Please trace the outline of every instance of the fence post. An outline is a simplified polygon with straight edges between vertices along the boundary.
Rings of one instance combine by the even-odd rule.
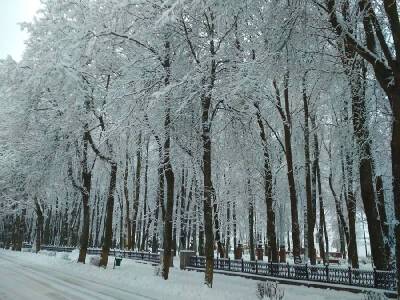
[[[195,261],[195,266],[198,267],[198,257],[196,254]]]
[[[231,270],[230,257],[228,257],[228,268],[230,272]]]
[[[308,264],[306,263],[305,265],[306,275],[307,281],[309,279],[308,268]]]
[[[258,260],[256,260],[256,274],[258,274]]]
[[[244,262],[242,257],[241,262],[241,272],[244,272]]]
[[[326,279],[328,283],[329,281],[329,264],[327,264],[325,265],[326,273]]]
[[[217,264],[216,265],[216,269],[219,269],[219,259],[217,254],[217,259],[216,260]]]
[[[348,270],[349,284],[352,285],[352,274],[351,265],[350,267],[349,265]]]
[[[374,267],[373,272],[374,286],[374,288],[377,288],[377,272],[376,267]]]
[[[270,274],[272,277],[273,273],[273,264],[271,259],[270,264]]]
[[[290,278],[290,266],[288,261],[287,266],[287,270],[288,278]]]

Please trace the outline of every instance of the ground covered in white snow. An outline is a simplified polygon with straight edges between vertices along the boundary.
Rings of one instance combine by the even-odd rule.
[[[204,274],[192,271],[180,271],[177,266],[171,270],[170,280],[166,281],[156,275],[153,266],[126,259],[122,261],[121,267],[113,269],[113,257],[110,257],[109,267],[104,269],[88,264],[84,265],[76,263],[76,252],[71,254],[61,253],[51,256],[46,252],[38,254],[0,250],[0,300],[7,300],[46,300],[51,299],[62,300],[121,299],[125,300],[146,299],[192,300],[199,299],[213,300],[258,299],[256,295],[256,287],[257,281],[236,277],[215,274],[213,288],[209,289],[202,284]],[[327,290],[285,285],[281,285],[285,291],[284,300],[307,300],[311,299],[342,300],[363,299],[363,295]]]

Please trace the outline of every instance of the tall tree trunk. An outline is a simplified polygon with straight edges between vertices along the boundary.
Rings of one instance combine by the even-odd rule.
[[[138,139],[138,147],[136,155],[136,173],[134,182],[135,188],[135,195],[133,205],[133,209],[132,230],[132,250],[134,250],[136,245],[137,221],[139,205],[140,191],[141,168],[142,152],[141,146],[142,142],[142,135],[140,132]]]
[[[50,207],[50,209],[48,212],[48,214],[44,225],[43,240],[44,241],[42,241],[44,245],[50,245],[50,235],[51,235],[50,231],[52,215],[52,207]]]
[[[387,260],[383,235],[381,227],[379,215],[376,203],[373,182],[373,167],[374,165],[371,150],[371,142],[369,139],[369,132],[366,118],[365,93],[366,69],[356,56],[354,66],[354,68],[349,75],[352,97],[352,111],[354,132],[358,146],[359,164],[359,171],[361,192],[361,196],[367,220],[372,255],[374,263],[378,270],[387,270]]]
[[[204,186],[203,195],[204,199],[203,203],[204,217],[205,249],[206,262],[205,279],[205,283],[210,287],[212,287],[213,279],[214,245],[213,220],[212,198],[213,198],[212,192],[211,169],[212,171],[211,150],[211,136],[209,120],[209,111],[211,103],[211,95],[204,95],[202,98],[202,130],[203,152],[203,182]]]
[[[173,211],[174,201],[174,184],[175,180],[171,162],[170,152],[171,150],[171,141],[170,134],[171,120],[169,103],[165,103],[167,107],[166,111],[164,125],[166,136],[164,144],[164,158],[163,162],[167,189],[167,196],[164,226],[164,251],[162,271],[163,279],[168,280],[169,270],[172,258],[171,254],[172,242]],[[170,58],[171,50],[170,43],[167,39],[164,45],[165,53],[163,65],[165,72],[164,85],[168,87],[170,83],[171,71],[170,69],[171,65]],[[168,97],[165,101],[169,101]]]
[[[159,231],[158,229],[159,219],[159,212],[161,207],[162,224],[165,220],[164,192],[164,174],[163,159],[164,161],[163,155],[163,151],[161,143],[158,137],[156,137],[157,142],[159,147],[158,150],[159,157],[158,172],[158,182],[157,195],[156,206],[157,204],[155,219],[153,236],[152,251],[154,253],[158,251],[159,243],[159,239],[158,235]]]
[[[337,195],[334,189],[333,185],[332,164],[331,151],[329,148],[328,152],[330,164],[330,169],[328,181],[331,192],[334,199],[336,212],[338,221],[339,235],[342,255],[345,258],[344,240],[343,235],[345,235],[347,245],[349,245],[350,241],[350,236],[348,226],[347,226],[345,218],[343,214],[341,202],[340,198]],[[343,164],[342,162],[342,167],[344,168]],[[343,172],[343,177],[345,176]],[[346,179],[344,177],[343,181]]]
[[[186,249],[190,249],[190,245],[192,230],[192,226],[194,227],[193,221],[192,223],[193,217],[192,218],[193,212],[193,210],[191,210],[193,199],[193,198],[194,178],[192,178],[190,187],[187,199],[185,220],[186,240]]]
[[[166,211],[164,227],[164,246],[163,269],[163,277],[166,281],[168,279],[169,271],[169,267],[171,263],[172,257],[171,248],[172,250],[172,233],[173,217],[174,195],[174,175],[171,164],[170,159],[170,138],[168,134],[164,147],[165,158],[164,162],[165,170],[165,175],[167,186],[167,196]],[[169,111],[168,110],[166,120],[166,127],[169,131],[170,121]]]
[[[146,145],[146,158],[145,162],[144,187],[144,192],[143,213],[143,220],[142,233],[142,237],[141,248],[140,246],[141,251],[144,251],[145,247],[146,241],[145,242],[146,236],[147,222],[150,222],[150,217],[147,213],[148,183],[148,168],[149,160],[148,162],[149,150],[149,140],[148,138]]]
[[[212,186],[213,204],[214,219],[215,235],[215,241],[217,244],[217,250],[220,257],[224,257],[225,256],[224,252],[224,248],[222,243],[221,242],[221,234],[220,229],[219,216],[218,211],[219,213],[215,190]]]
[[[249,249],[250,259],[251,261],[255,261],[255,253],[254,232],[254,201],[250,185],[250,179],[248,179],[247,186],[248,186],[247,190],[249,194],[248,195],[248,211],[249,231]]]
[[[131,228],[132,224],[131,223],[130,212],[129,197],[128,182],[129,168],[129,164],[128,149],[126,149],[125,161],[124,180],[124,189],[126,216],[126,227],[127,233],[126,231],[127,239],[127,246],[126,244],[127,249],[132,249],[132,237]]]
[[[234,249],[234,251],[235,253],[238,245],[237,240],[237,225],[236,208],[236,203],[235,199],[233,199],[232,208],[232,213],[233,231]]]
[[[376,192],[377,196],[379,213],[381,224],[382,230],[385,236],[385,249],[388,260],[389,263],[390,262],[391,254],[391,250],[389,240],[390,239],[389,232],[389,226],[387,222],[387,218],[385,206],[385,201],[383,185],[382,177],[377,175],[376,180]],[[388,266],[391,266],[390,265],[388,262]]]
[[[306,197],[306,207],[305,214],[306,218],[305,223],[308,226],[305,226],[305,239],[307,242],[306,246],[308,247],[307,252],[308,256],[307,258],[305,254],[305,259],[310,259],[311,266],[316,264],[316,257],[314,241],[314,235],[315,219],[314,215],[315,205],[313,205],[313,199],[311,181],[311,169],[310,148],[310,144],[309,137],[310,133],[309,126],[309,118],[308,97],[306,93],[306,89],[305,74],[303,80],[303,88],[302,92],[303,96],[304,120],[304,142],[305,164],[305,175]]]
[[[267,137],[262,119],[260,110],[258,104],[254,104],[257,110],[256,117],[257,115],[257,122],[260,129],[260,135],[262,142],[263,146],[264,166],[264,188],[265,200],[267,211],[267,231],[268,247],[269,251],[268,256],[269,261],[277,263],[278,261],[278,252],[276,240],[275,219],[275,214],[273,206],[273,185],[272,170],[271,166],[268,146],[267,141]]]
[[[90,195],[86,194],[82,197],[84,198],[82,203],[83,211],[83,223],[82,230],[80,238],[80,251],[79,255],[78,262],[83,263],[85,263],[86,255],[88,247],[89,242],[90,222],[90,215],[89,200],[89,196]],[[84,182],[90,179],[84,179]],[[89,184],[91,183],[86,183]]]
[[[329,251],[329,247],[328,236],[325,229],[326,227],[325,213],[323,197],[322,190],[321,178],[321,174],[319,162],[319,156],[320,152],[317,132],[316,121],[316,114],[311,114],[310,117],[311,122],[314,133],[313,135],[314,153],[313,169],[314,193],[314,198],[316,198],[315,192],[318,187],[319,211],[319,219],[318,236],[320,256],[323,260],[324,264],[326,263],[326,259],[324,243],[324,238],[325,236],[326,252],[327,254]],[[315,186],[315,176],[316,178],[316,186]]]
[[[91,183],[92,176],[91,172],[88,167],[88,152],[89,134],[88,127],[86,124],[85,129],[83,143],[84,141],[83,150],[82,171],[83,190],[81,191],[82,195],[83,220],[83,224],[80,239],[80,248],[78,260],[78,263],[85,263],[86,256],[89,242],[90,224],[90,210],[89,203],[90,199]]]
[[[227,258],[229,257],[230,247],[231,232],[230,225],[231,227],[230,221],[231,223],[230,217],[231,219],[230,212],[230,202],[227,203],[226,220],[227,227],[226,230],[225,249],[225,258]]]
[[[186,191],[186,186],[187,182],[185,174],[185,169],[183,166],[182,170],[181,181],[180,203],[180,228],[179,249],[183,251],[186,247],[186,228],[185,223],[186,217],[185,218],[186,213],[185,211]]]
[[[180,210],[179,211],[180,196],[180,192],[178,192],[174,203],[175,209],[174,213],[173,214],[173,219],[172,223],[173,227],[172,240],[172,248],[173,252],[171,253],[175,256],[176,255],[177,245],[177,232],[178,218]]]
[[[99,266],[107,267],[110,248],[112,247],[112,240],[113,236],[112,227],[113,223],[114,201],[114,196],[116,185],[117,167],[116,163],[112,162],[111,165],[110,181],[108,194],[106,208],[106,212],[105,229],[104,238]]]
[[[291,117],[289,103],[289,72],[287,71],[284,77],[284,91],[285,111],[282,107],[280,97],[280,93],[275,80],[273,83],[276,91],[277,107],[282,119],[284,130],[285,151],[285,155],[287,163],[287,174],[289,187],[289,191],[291,207],[291,218],[293,249],[293,254],[295,263],[301,263],[300,248],[300,231],[298,217],[298,210],[297,203],[298,205],[296,190],[294,176],[293,159],[291,137]]]
[[[392,155],[392,164],[393,184],[394,204],[395,216],[397,220],[394,230],[394,234],[396,241],[396,261],[397,271],[398,297],[400,297],[400,73],[397,77],[397,89],[392,96],[393,121],[392,130],[392,139],[391,143]]]
[[[342,176],[345,183],[346,176],[347,174],[347,186],[344,182],[345,190],[344,195],[348,213],[348,217],[349,237],[347,247],[348,245],[348,257],[351,263],[353,268],[358,268],[359,266],[357,245],[356,230],[356,199],[354,195],[353,188],[353,151],[350,149],[345,149],[345,160],[343,160],[343,152],[341,151],[342,174],[346,174]],[[344,105],[343,116],[343,120],[344,124],[348,124],[348,104],[346,99]],[[354,144],[352,137],[350,145]]]
[[[43,225],[44,221],[43,212],[42,208],[37,198],[35,196],[35,202],[34,200],[35,206],[35,211],[37,216],[36,223],[36,253],[38,253],[41,249],[42,238],[43,232]]]
[[[97,247],[98,247],[99,243],[100,233],[102,216],[104,211],[104,205],[102,205],[101,212],[100,214],[100,196],[97,197],[99,197],[99,201],[97,202],[96,225],[96,230],[94,246]]]
[[[356,230],[356,225],[355,227],[356,219],[356,201],[353,192],[349,190],[348,194],[347,207],[348,211],[349,227],[349,244],[348,242],[349,257],[351,260],[353,269],[354,268],[359,268],[358,255],[357,245]]]

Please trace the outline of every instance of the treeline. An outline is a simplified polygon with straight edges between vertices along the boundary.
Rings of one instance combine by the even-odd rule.
[[[23,242],[34,242],[37,252],[42,244],[77,246],[80,250],[79,261],[84,264],[88,247],[102,247],[100,266],[107,266],[110,248],[133,249],[156,252],[163,248],[163,277],[167,280],[171,256],[181,249],[191,249],[206,257],[205,283],[212,287],[214,250],[221,258],[243,246],[249,249],[251,261],[255,259],[255,249],[262,245],[270,262],[286,262],[288,252],[295,262],[316,264],[318,256],[326,263],[330,249],[336,249],[355,268],[359,268],[358,235],[365,222],[373,265],[380,270],[400,268],[400,74],[399,70],[400,32],[397,3],[393,1],[374,2],[369,0],[273,1],[171,1],[147,2],[91,0],[76,1],[45,1],[36,22],[25,25],[30,34],[23,60],[16,62],[9,58],[1,62],[1,194],[0,237],[3,244],[20,251]]]

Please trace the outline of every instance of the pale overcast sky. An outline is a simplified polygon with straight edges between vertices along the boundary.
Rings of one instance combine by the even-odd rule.
[[[20,60],[25,46],[24,42],[27,37],[26,33],[21,31],[18,22],[27,22],[32,20],[35,13],[40,6],[40,0],[0,0],[0,59],[6,58],[9,54],[16,60]]]

